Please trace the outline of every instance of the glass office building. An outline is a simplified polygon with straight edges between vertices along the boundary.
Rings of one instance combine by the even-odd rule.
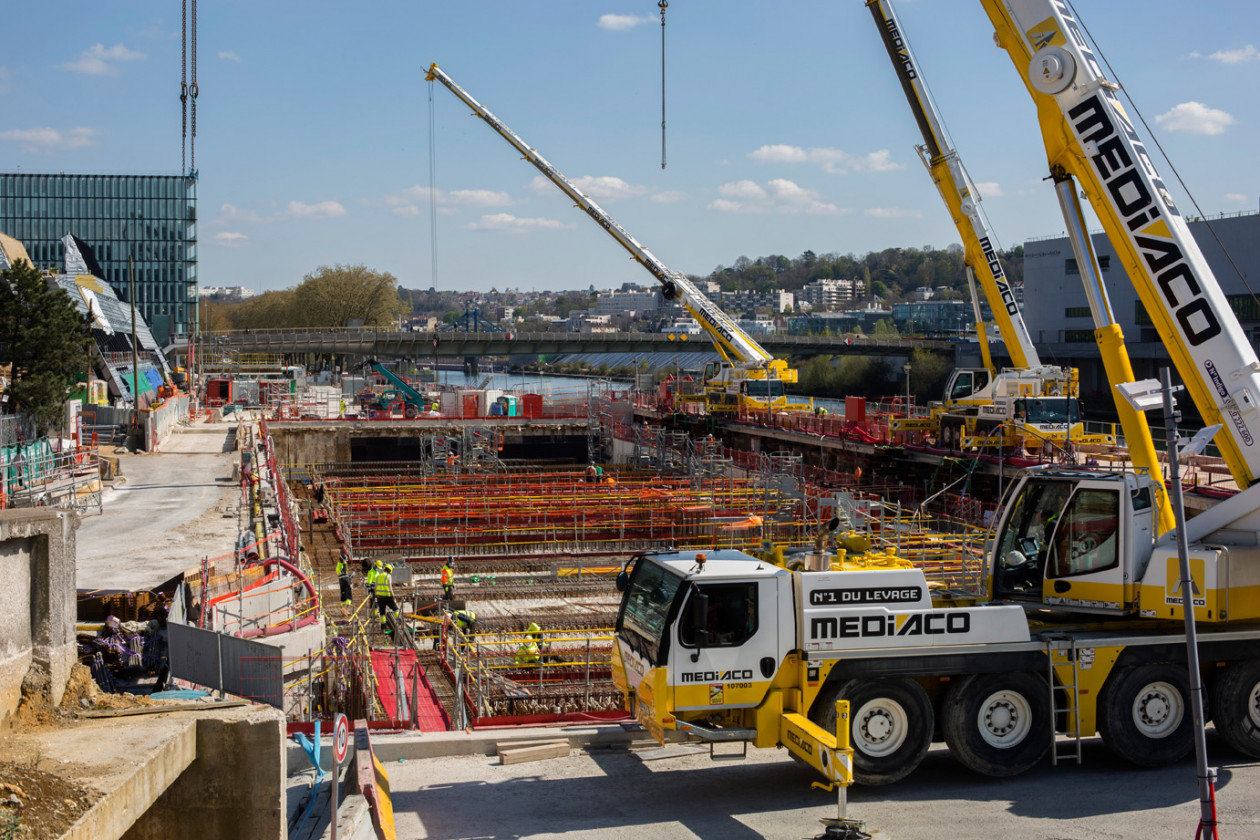
[[[37,268],[61,271],[64,255],[62,239],[68,232],[89,246],[104,279],[112,285],[123,300],[130,301],[132,277],[128,265],[129,256],[133,262],[136,306],[161,344],[189,334],[195,327],[197,294],[197,235],[195,209],[196,175],[160,176],[0,173],[0,231],[22,242]]]

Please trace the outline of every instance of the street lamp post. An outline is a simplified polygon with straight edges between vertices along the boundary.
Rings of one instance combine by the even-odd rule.
[[[906,377],[906,395],[907,413],[909,409],[911,398],[910,376],[911,368],[911,364],[908,362],[903,365],[903,370]]]

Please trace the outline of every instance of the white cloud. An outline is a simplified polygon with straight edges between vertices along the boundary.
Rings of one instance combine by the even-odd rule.
[[[1156,122],[1170,131],[1179,131],[1196,134],[1217,135],[1224,133],[1227,127],[1237,121],[1233,116],[1222,110],[1211,108],[1195,100],[1176,105],[1167,113],[1156,116]]]
[[[439,213],[446,215],[453,213],[455,207],[493,207],[510,206],[515,203],[507,192],[484,190],[463,190],[445,191],[424,186],[416,185],[398,192],[385,195],[383,201],[394,215],[407,216],[416,216],[420,214],[420,205],[429,203],[431,198],[439,208]]]
[[[1003,197],[1005,194],[998,182],[991,181],[989,182],[977,182],[975,185],[979,192],[982,198],[986,196],[993,197]]]
[[[655,23],[657,19],[650,15],[641,16],[613,14],[604,14],[599,18],[598,26],[605,29],[619,31],[630,29],[642,24]]]
[[[347,210],[337,201],[328,200],[312,204],[294,200],[289,202],[286,212],[288,216],[299,218],[328,218],[344,216]]]
[[[747,156],[752,160],[759,163],[810,163],[818,165],[830,174],[845,174],[849,171],[868,171],[881,172],[902,169],[903,165],[891,162],[889,150],[881,150],[865,155],[854,155],[839,149],[829,148],[805,148],[784,144],[764,145]]]
[[[736,198],[762,200],[768,198],[765,190],[753,181],[746,180],[720,185],[718,189],[719,194],[727,198]]]
[[[648,192],[647,188],[640,185],[631,184],[616,176],[582,176],[571,180],[575,187],[583,194],[594,199],[614,200],[642,195]],[[543,176],[534,176],[529,185],[529,189],[536,194],[547,196],[555,195],[558,189],[552,182]]]
[[[560,229],[572,227],[557,220],[541,218],[521,218],[505,213],[483,215],[479,221],[470,223],[466,227],[471,230],[480,230],[522,233],[543,229]]]
[[[235,232],[218,232],[212,238],[214,244],[226,247],[239,247],[245,244],[249,237],[244,234]]]
[[[256,224],[269,222],[271,219],[252,210],[244,210],[229,203],[224,203],[219,210],[219,217],[216,222],[226,222],[231,221],[251,223]]]
[[[218,51],[218,57],[223,60],[241,63],[242,59],[233,51]]]
[[[666,204],[675,203],[687,199],[687,194],[680,191],[662,191],[651,195],[650,200],[655,203]]]
[[[62,68],[70,71],[93,75],[112,75],[117,73],[116,62],[143,60],[147,56],[143,53],[127,49],[122,43],[108,48],[99,43],[82,52],[77,61],[61,64]]]
[[[1253,61],[1260,61],[1260,53],[1254,45],[1249,44],[1244,47],[1238,49],[1228,50],[1221,50],[1211,54],[1208,58],[1227,64],[1235,64]]]
[[[865,215],[878,218],[920,218],[922,214],[917,210],[904,209],[895,207],[887,208],[869,208],[863,211]]]
[[[60,150],[72,150],[94,145],[101,132],[97,129],[85,127],[76,127],[64,132],[52,128],[39,127],[28,129],[17,129],[0,132],[0,140],[8,140],[21,143],[22,151],[30,153],[42,153]]]
[[[1225,196],[1226,199],[1233,202],[1248,202],[1251,198],[1247,195],[1239,193],[1227,193]]]
[[[721,212],[751,214],[772,213],[792,215],[796,214],[817,215],[836,215],[849,212],[833,204],[821,201],[818,193],[785,179],[773,179],[763,187],[747,179],[718,186],[720,198],[710,203],[707,208]]]

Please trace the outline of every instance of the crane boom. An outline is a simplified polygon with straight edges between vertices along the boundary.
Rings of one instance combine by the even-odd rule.
[[[435,63],[430,66],[425,80],[440,82],[486,123],[573,201],[610,235],[662,284],[666,299],[679,300],[710,338],[721,357],[728,363],[745,370],[758,369],[786,382],[796,382],[795,371],[769,353],[682,274],[669,268],[632,236],[549,162],[454,81]]]
[[[1023,369],[1040,367],[1041,363],[997,254],[993,236],[980,209],[981,197],[965,168],[959,155],[950,143],[939,112],[936,108],[891,3],[886,0],[866,0],[923,137],[924,145],[916,147],[953,219],[963,240],[966,263],[978,279],[1014,366]]]
[[[1206,424],[1223,424],[1215,439],[1239,488],[1247,488],[1260,477],[1260,447],[1255,445],[1260,419],[1260,361],[1116,94],[1120,86],[1105,77],[1074,16],[1063,0],[980,0],[996,31],[995,40],[1009,55],[1035,103],[1052,175],[1059,179],[1075,178],[1081,185]]]

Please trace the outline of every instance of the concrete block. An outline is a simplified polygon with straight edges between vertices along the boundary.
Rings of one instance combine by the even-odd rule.
[[[157,840],[179,835],[216,840],[234,840],[246,837],[264,840],[284,840],[286,833],[284,797],[285,783],[285,719],[279,711],[265,706],[252,706],[199,717],[197,722],[196,759],[124,836],[124,840]]]
[[[53,703],[60,703],[71,668],[75,662],[76,579],[75,534],[79,517],[73,512],[39,508],[0,511],[0,579],[6,582],[0,589],[0,721],[16,710],[22,680],[30,673],[32,684],[49,684]]]

